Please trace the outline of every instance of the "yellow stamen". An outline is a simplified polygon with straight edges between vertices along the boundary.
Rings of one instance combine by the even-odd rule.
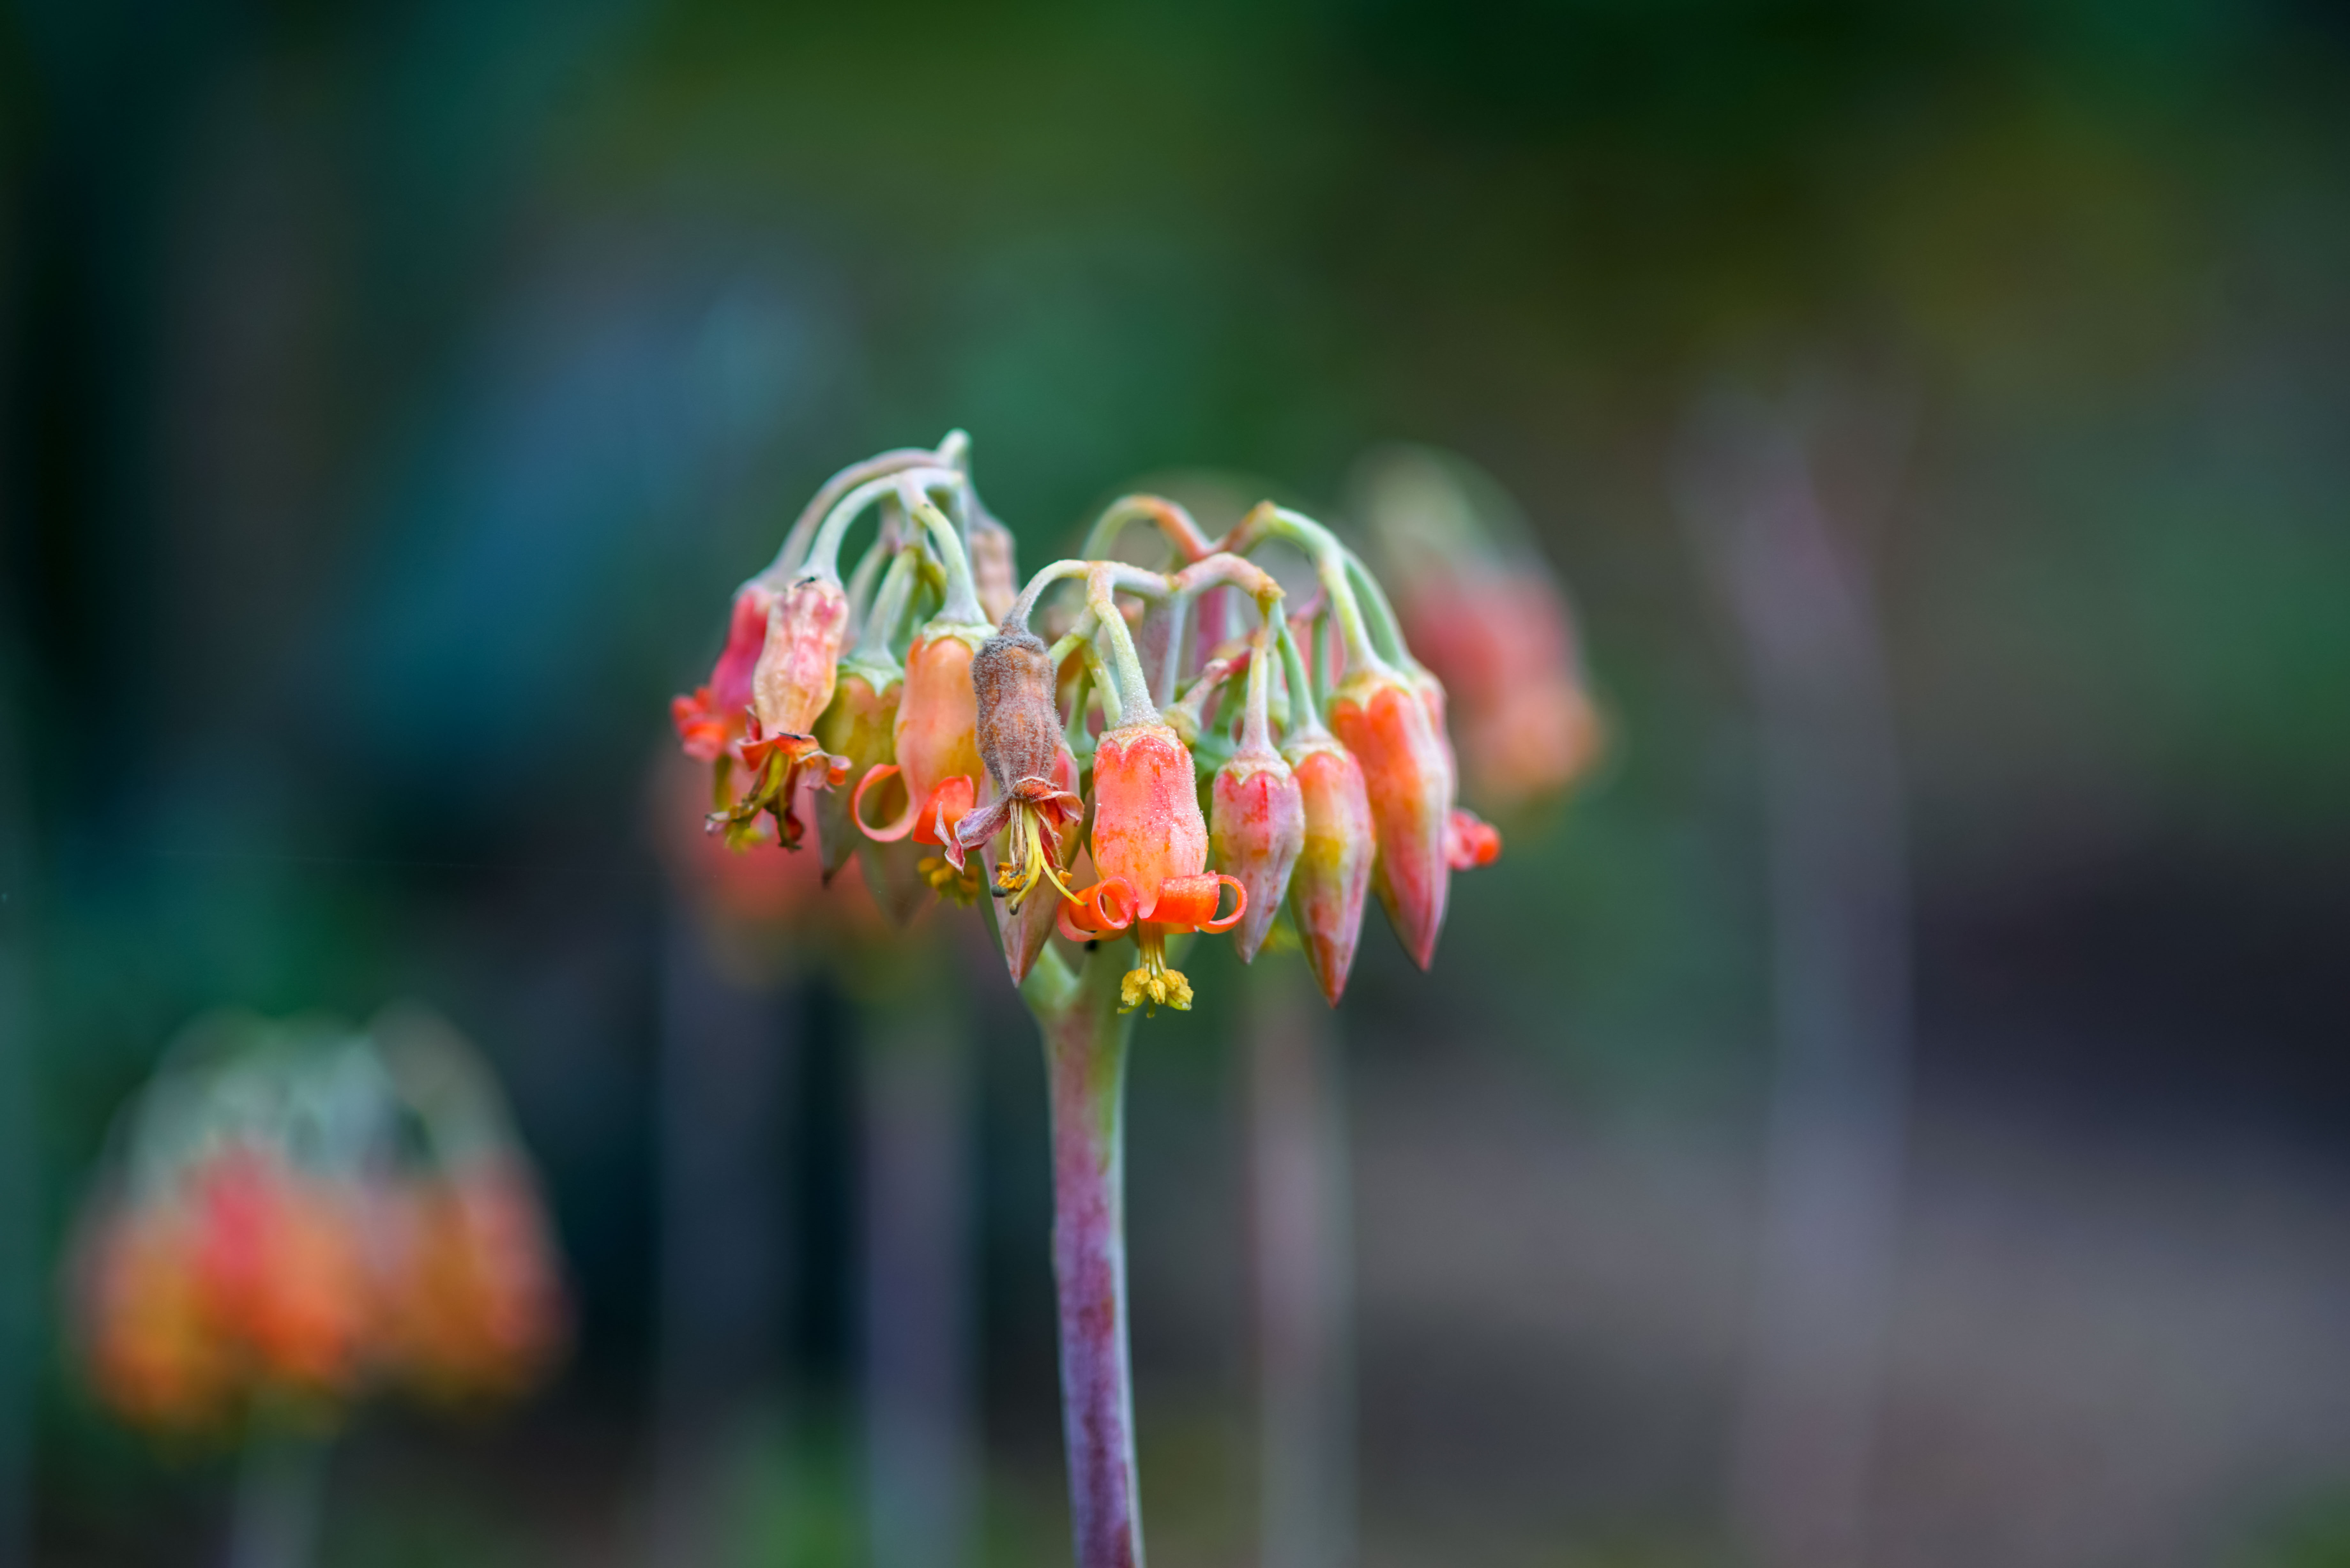
[[[960,871],[942,857],[931,856],[918,860],[917,869],[936,892],[966,906],[975,901],[979,890],[977,867],[972,866]]]
[[[1143,963],[1122,977],[1120,986],[1120,1012],[1132,1012],[1138,1005],[1146,1008],[1146,1016],[1154,1015],[1158,1006],[1166,1006],[1178,1011],[1189,1011],[1194,995],[1186,976],[1165,966],[1163,929],[1146,923],[1136,927],[1137,940]]]
[[[1009,857],[997,865],[994,882],[995,890],[1007,898],[1006,910],[1015,915],[1039,879],[1049,882],[1066,900],[1076,900],[1054,863],[1048,834],[1038,818],[1036,808],[1025,800],[1014,801],[1007,846]]]
[[[712,829],[722,831],[728,847],[741,850],[764,841],[758,829],[762,814],[774,817],[776,839],[787,849],[796,849],[796,834],[786,829],[786,819],[791,811],[796,761],[780,751],[767,756],[754,776],[750,786],[741,797],[712,813],[708,820]]]

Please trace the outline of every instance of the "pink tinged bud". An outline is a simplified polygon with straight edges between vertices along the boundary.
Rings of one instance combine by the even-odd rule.
[[[1242,882],[1246,897],[1243,919],[1234,932],[1235,946],[1243,962],[1252,961],[1271,929],[1305,841],[1306,823],[1303,787],[1289,763],[1277,756],[1243,755],[1229,760],[1215,774],[1212,790],[1211,841],[1218,866]]]
[[[765,644],[773,609],[781,596],[770,586],[754,580],[739,588],[733,601],[727,641],[714,667],[709,685],[713,701],[729,713],[739,713],[752,702],[754,673]]]
[[[1451,759],[1442,729],[1431,708],[1440,710],[1441,695],[1435,684],[1364,672],[1344,682],[1330,702],[1330,726],[1360,762],[1378,845],[1374,885],[1404,948],[1423,969],[1430,966],[1444,917],[1450,877],[1447,835],[1453,794]]]
[[[1588,771],[1602,751],[1603,735],[1596,711],[1584,687],[1562,672],[1554,671],[1516,684],[1488,711],[1463,713],[1461,747],[1479,795],[1500,808],[1527,804],[1559,793]]]
[[[752,706],[764,737],[810,737],[816,722],[832,701],[850,607],[845,591],[835,579],[811,576],[791,586],[770,608],[764,642],[752,676]]]
[[[1441,761],[1449,800],[1458,796],[1460,777],[1458,758],[1448,722],[1449,691],[1432,671],[1422,666],[1408,670],[1406,679],[1425,709]]]
[[[1343,993],[1356,952],[1375,861],[1375,830],[1361,763],[1344,746],[1326,736],[1295,742],[1284,749],[1298,786],[1304,818],[1303,845],[1290,880],[1290,905],[1308,963],[1327,1001],[1335,1006]]]
[[[857,788],[859,800],[895,775],[906,792],[900,814],[884,824],[874,825],[864,805],[858,805],[858,823],[868,836],[880,842],[895,842],[935,818],[939,789],[951,781],[964,780],[974,794],[981,767],[975,734],[976,707],[971,682],[972,647],[962,636],[945,633],[918,639],[908,652],[903,690],[893,726],[894,763],[868,770]],[[937,838],[918,838],[918,842],[937,843]]]
[[[976,781],[982,770],[975,733],[977,715],[972,676],[973,648],[963,637],[949,632],[917,639],[906,657],[905,695],[899,706],[895,732],[896,754],[910,795],[927,808],[931,796],[946,780],[960,777]]]
[[[837,660],[850,607],[837,581],[814,576],[793,585],[770,607],[765,640],[752,676],[752,711],[747,732],[734,746],[735,754],[751,772],[751,782],[738,800],[712,814],[707,826],[724,834],[731,847],[749,845],[757,817],[764,812],[774,816],[778,841],[788,850],[799,847],[806,826],[795,805],[795,784],[805,775],[826,788],[837,787],[847,778],[847,759],[827,755],[811,733],[816,722],[831,702],[837,678]]]
[[[777,597],[774,589],[754,580],[737,590],[733,602],[726,641],[708,682],[690,695],[672,700],[672,719],[685,753],[700,762],[716,762],[741,732],[744,711],[752,701],[753,675],[764,643],[770,611]]]

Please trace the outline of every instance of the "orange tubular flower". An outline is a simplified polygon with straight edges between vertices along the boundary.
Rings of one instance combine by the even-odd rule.
[[[806,828],[794,806],[795,781],[805,773],[827,788],[846,779],[847,760],[827,754],[812,732],[816,722],[831,701],[850,607],[847,596],[837,579],[811,576],[791,586],[776,599],[769,614],[767,634],[753,676],[753,702],[749,732],[734,749],[752,774],[752,783],[740,800],[709,818],[712,831],[724,829],[731,846],[749,843],[751,826],[763,811],[773,815],[780,845],[796,850]]]
[[[974,651],[972,628],[934,625],[910,648],[905,663],[904,694],[899,702],[894,730],[895,763],[870,768],[858,784],[852,805],[859,829],[877,842],[894,842],[911,834],[917,843],[951,848],[952,826],[973,806],[982,763],[976,737],[977,704],[972,676]],[[862,813],[866,793],[891,777],[900,778],[908,799],[898,820],[878,828],[865,822]],[[933,886],[962,898],[975,897],[976,888],[962,877],[959,849],[951,857],[923,863]]]
[[[744,716],[753,698],[753,675],[764,644],[770,613],[778,595],[771,587],[755,579],[738,587],[733,601],[726,640],[708,682],[691,694],[673,698],[671,714],[685,754],[703,763],[719,763],[742,733]]]
[[[1451,867],[1446,839],[1453,804],[1452,765],[1440,721],[1440,687],[1425,692],[1409,677],[1367,669],[1347,678],[1330,700],[1329,725],[1360,762],[1378,845],[1374,885],[1404,948],[1423,969],[1430,968],[1445,911]]]
[[[1357,949],[1376,855],[1375,831],[1361,764],[1347,749],[1325,732],[1294,741],[1283,748],[1298,784],[1304,820],[1302,848],[1290,881],[1290,903],[1308,963],[1328,1002],[1335,1007],[1343,993]]]
[[[1171,728],[1154,720],[1123,725],[1101,736],[1095,757],[1096,815],[1090,848],[1100,880],[1061,909],[1065,933],[1083,941],[1131,927],[1143,961],[1121,981],[1122,1011],[1143,1005],[1189,1009],[1192,992],[1185,976],[1165,966],[1164,941],[1170,934],[1196,930],[1220,932],[1229,929],[1246,913],[1247,891],[1235,877],[1205,871],[1210,836],[1199,805],[1191,757]],[[1216,918],[1222,885],[1231,885],[1240,902],[1230,916]]]

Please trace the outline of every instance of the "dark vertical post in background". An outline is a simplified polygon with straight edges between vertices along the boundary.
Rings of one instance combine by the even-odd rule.
[[[936,996],[916,995],[864,1009],[868,1032],[862,1049],[864,1127],[863,1250],[865,1438],[868,1529],[874,1568],[954,1568],[967,1559],[972,1504],[973,1304],[972,1241],[975,1221],[968,1028]]]
[[[1749,1547],[1764,1568],[1856,1568],[1866,1557],[1866,1491],[1887,1322],[1898,1256],[1909,1013],[1906,851],[1894,720],[1868,572],[1861,552],[1830,524],[1817,482],[1815,431],[1797,405],[1723,398],[1708,404],[1692,422],[1675,478],[1682,512],[1739,643],[1755,705],[1762,767],[1775,1043],[1746,1379],[1733,1458],[1733,1513]]]
[[[775,1351],[788,1286],[790,1218],[779,1149],[801,1027],[798,987],[784,980],[750,984],[718,963],[694,919],[672,901],[665,916],[659,1076],[658,1332],[650,1562],[661,1565],[723,1561],[729,1519],[754,1450],[775,1421],[785,1392]]]
[[[43,1286],[37,1229],[38,1140],[34,1130],[36,1093],[28,961],[30,858],[22,733],[8,685],[16,672],[8,661],[14,649],[0,645],[0,1568],[29,1568],[31,1554],[32,1397]]]
[[[1260,1568],[1338,1568],[1354,1561],[1354,1460],[1350,1216],[1342,1073],[1333,1022],[1305,967],[1293,960],[1276,957],[1253,966],[1248,992],[1247,1080],[1253,1277],[1260,1407]]]

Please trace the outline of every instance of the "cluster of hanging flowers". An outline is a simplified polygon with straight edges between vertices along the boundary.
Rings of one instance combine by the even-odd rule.
[[[398,1387],[436,1406],[478,1407],[519,1396],[548,1371],[566,1345],[568,1314],[556,1257],[528,1160],[515,1141],[494,1080],[457,1034],[436,1017],[413,1008],[387,1012],[361,1033],[317,1018],[272,1023],[246,1014],[220,1014],[191,1026],[119,1125],[108,1168],[84,1209],[68,1285],[84,1361],[95,1392],[122,1419],[150,1431],[183,1438],[231,1435],[256,1422],[322,1428],[374,1390]]]
[[[1603,729],[1586,681],[1569,602],[1505,492],[1480,471],[1447,453],[1405,445],[1378,452],[1362,465],[1357,505],[1397,592],[1396,604],[1404,633],[1448,692],[1466,792],[1496,812],[1513,812],[1557,797],[1591,769],[1602,749]]]
[[[1136,957],[1120,992],[1126,1008],[1189,1008],[1192,987],[1170,962],[1170,941],[1194,933],[1231,933],[1244,962],[1276,940],[1300,947],[1330,1002],[1342,995],[1373,891],[1406,950],[1423,968],[1432,962],[1453,873],[1496,858],[1500,834],[1461,807],[1443,682],[1412,653],[1380,582],[1346,542],[1315,520],[1266,502],[1213,540],[1174,502],[1137,494],[1110,504],[1082,550],[1018,583],[1010,533],[982,504],[968,471],[968,441],[958,431],[934,451],[893,451],[844,471],[803,512],[772,566],[737,589],[723,648],[707,684],[672,705],[681,747],[714,767],[710,830],[732,845],[816,846],[827,883],[855,856],[878,906],[902,920],[936,897],[992,899],[1011,976],[1021,981],[1053,933],[1087,946],[1131,939]],[[1154,524],[1168,549],[1158,570],[1112,557],[1130,524]],[[1256,556],[1268,551],[1302,564],[1313,585],[1295,607]],[[845,542],[869,517],[871,540],[844,577]]]

